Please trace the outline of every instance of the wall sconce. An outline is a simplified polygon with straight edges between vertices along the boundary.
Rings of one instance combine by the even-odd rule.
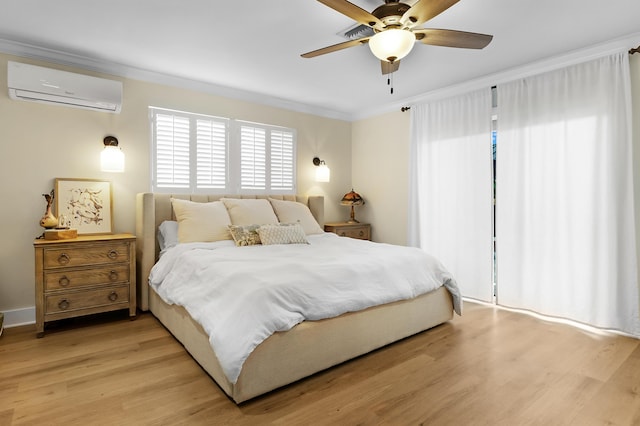
[[[317,166],[315,179],[317,182],[330,182],[330,170],[327,166],[324,160],[321,160],[317,157],[313,157],[313,165]]]
[[[125,157],[118,144],[118,140],[113,136],[106,136],[103,140],[104,148],[101,154],[101,170],[105,172],[124,172],[125,164]]]

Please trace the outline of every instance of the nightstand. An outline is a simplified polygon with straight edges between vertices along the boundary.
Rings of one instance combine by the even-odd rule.
[[[340,223],[326,223],[323,229],[327,232],[331,232],[335,233],[340,236],[345,236],[347,237],[365,240],[371,240],[371,228],[370,224],[364,223],[352,223],[342,222]]]
[[[135,236],[128,234],[111,234],[106,235],[78,236],[77,238],[62,240],[50,240],[38,239],[34,241],[35,261],[36,329],[39,337],[43,337],[45,322],[128,308],[131,319],[136,317],[136,285]]]

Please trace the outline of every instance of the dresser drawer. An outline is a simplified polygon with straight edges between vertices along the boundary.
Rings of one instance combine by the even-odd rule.
[[[369,231],[369,227],[349,227],[351,228],[341,229],[335,232],[340,236],[344,236],[352,238],[361,239],[370,239]]]
[[[128,262],[130,258],[129,249],[129,244],[122,242],[110,242],[106,243],[89,245],[85,247],[78,245],[67,248],[47,248],[44,250],[43,269],[65,267],[71,267],[114,263],[121,262]]]
[[[324,228],[326,232],[332,232],[340,236],[354,238],[354,239],[371,240],[371,225],[367,223],[350,223],[329,223],[325,224]]]
[[[116,265],[108,265],[86,269],[70,269],[46,271],[44,275],[44,281],[45,291],[59,290],[83,287],[109,283],[125,283],[129,282],[130,276],[130,268],[128,264],[120,264]]]
[[[94,290],[86,291],[49,294],[45,296],[45,312],[48,314],[54,314],[62,312],[70,312],[85,309],[113,305],[128,304],[129,300],[129,285],[117,286],[99,288]]]

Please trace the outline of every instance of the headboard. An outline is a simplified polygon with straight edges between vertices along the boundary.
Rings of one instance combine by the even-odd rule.
[[[175,220],[170,198],[186,199],[196,202],[209,202],[216,201],[222,198],[271,198],[290,201],[297,201],[308,205],[311,212],[321,226],[324,224],[324,196],[268,195],[259,195],[255,196],[245,195],[225,195],[183,194],[139,193],[136,197],[136,239],[137,285],[137,304],[138,308],[145,311],[149,309],[148,284],[149,273],[159,257],[159,246],[157,240],[157,229],[164,220]]]

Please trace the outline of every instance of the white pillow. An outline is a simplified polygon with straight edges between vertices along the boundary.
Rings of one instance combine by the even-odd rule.
[[[291,224],[269,224],[260,226],[257,230],[258,234],[263,245],[284,244],[309,244],[304,231],[301,225],[297,223]]]
[[[278,220],[269,201],[265,199],[244,199],[222,198],[221,200],[224,204],[228,212],[232,225],[250,225],[255,224],[259,225],[268,224],[277,224]]]
[[[269,200],[278,218],[279,222],[284,223],[300,223],[306,234],[306,235],[319,234],[324,232],[312,214],[309,208],[305,204],[293,201],[278,200],[270,198]]]
[[[178,221],[163,221],[160,225],[158,229],[158,234],[157,236],[159,245],[161,252],[174,246],[178,244]]]
[[[231,223],[228,213],[223,203],[219,201],[203,203],[171,198],[171,200],[178,224],[178,240],[180,243],[195,242],[212,242],[232,239],[228,227]]]

